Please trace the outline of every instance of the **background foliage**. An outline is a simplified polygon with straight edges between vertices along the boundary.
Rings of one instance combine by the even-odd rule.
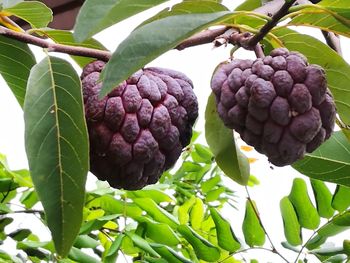
[[[309,182],[301,178],[295,178],[289,192],[280,200],[280,211],[284,226],[279,240],[286,249],[294,252],[294,259],[286,258],[283,250],[277,249],[264,225],[257,203],[249,196],[259,183],[258,179],[250,174],[250,164],[255,160],[244,155],[237,139],[219,120],[212,95],[208,100],[206,111],[199,113],[206,118],[205,135],[209,147],[196,141],[199,133],[194,134],[191,144],[184,150],[181,160],[175,168],[164,173],[159,183],[137,191],[114,190],[103,182],[97,181],[95,190],[84,191],[88,167],[88,144],[79,77],[69,62],[48,54],[57,46],[47,47],[45,59],[37,61],[25,41],[11,39],[5,28],[28,37],[34,33],[48,37],[55,43],[78,47],[96,48],[102,52],[107,49],[92,37],[98,32],[131,16],[168,1],[112,0],[98,1],[86,0],[79,14],[73,32],[51,29],[46,26],[52,19],[52,11],[39,1],[1,1],[0,72],[23,109],[26,128],[26,148],[30,170],[12,170],[8,167],[5,156],[0,155],[0,245],[11,240],[16,243],[17,254],[8,253],[5,246],[0,252],[0,262],[116,262],[117,258],[122,262],[131,259],[135,262],[245,262],[244,256],[257,249],[276,254],[281,262],[305,262],[317,259],[321,262],[346,262],[350,260],[350,241],[346,239],[332,246],[328,239],[350,229],[349,126],[350,97],[348,85],[350,66],[337,52],[316,38],[293,31],[292,26],[307,26],[349,37],[350,27],[350,7],[347,0],[330,1],[324,0],[317,4],[306,3],[292,7],[281,20],[281,24],[270,31],[263,40],[266,54],[273,48],[284,46],[302,53],[313,63],[317,63],[325,68],[329,85],[337,104],[339,130],[317,150],[293,165],[294,169],[311,178]],[[175,48],[185,40],[210,26],[224,25],[255,34],[272,18],[256,9],[262,5],[261,0],[246,0],[234,11],[220,1],[208,0],[203,1],[185,0],[155,14],[135,28],[113,53],[103,73],[103,87],[101,96],[108,93],[119,82],[167,51]],[[36,217],[51,230],[52,240],[43,240],[29,229],[8,230],[16,220],[16,215],[24,213]],[[237,209],[237,194],[225,182],[228,178],[238,183],[236,187],[245,188],[247,195],[243,220],[227,218],[227,212]],[[25,33],[8,19],[12,16],[18,17],[30,23],[31,29]],[[71,57],[81,67],[93,59],[79,56]],[[265,262],[264,258],[256,258],[249,262]],[[282,1],[274,0],[271,4]]]

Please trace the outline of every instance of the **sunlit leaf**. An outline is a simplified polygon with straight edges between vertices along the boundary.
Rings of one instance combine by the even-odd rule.
[[[21,2],[11,7],[3,9],[2,12],[8,15],[13,15],[22,19],[29,23],[33,28],[47,27],[48,23],[52,21],[53,17],[51,9],[46,6],[45,4],[38,1],[24,1],[26,2]]]

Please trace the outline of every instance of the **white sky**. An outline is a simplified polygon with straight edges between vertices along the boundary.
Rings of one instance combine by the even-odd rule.
[[[270,169],[270,165],[265,157],[256,153],[250,153],[248,157],[259,157],[258,161],[251,166],[251,173],[257,177],[262,183],[258,186],[250,189],[251,196],[256,202],[263,222],[275,245],[279,251],[293,262],[297,255],[282,248],[280,242],[284,240],[282,219],[279,210],[279,202],[283,196],[288,195],[295,176],[306,178],[289,167]],[[198,97],[200,116],[195,129],[203,132],[201,140],[204,144],[204,114],[207,98],[210,93],[210,79],[215,66],[229,57],[230,47],[213,49],[211,45],[204,45],[180,51],[171,50],[154,61],[149,65],[175,69],[183,72],[193,80],[195,86],[194,90]],[[2,125],[0,132],[0,152],[6,155],[11,168],[18,169],[27,167],[24,145],[24,128],[22,111],[8,87],[1,78],[0,99],[0,121]],[[129,19],[98,34],[97,38],[110,50],[114,50],[120,42],[128,35],[131,30],[147,17],[151,16],[154,12],[168,6],[162,5],[157,8],[147,11],[143,15]],[[238,211],[233,211],[228,209],[224,211],[225,216],[231,221],[236,235],[242,238],[241,226],[244,214],[244,208],[246,195],[242,187],[227,179],[227,184],[232,185],[232,189],[236,191],[239,198]],[[281,259],[268,252],[255,251],[244,255],[245,259],[255,258],[262,262],[281,262]],[[47,239],[48,235],[37,219],[26,216],[17,217],[20,227],[27,227],[36,226],[37,231],[45,231],[41,233]],[[350,41],[342,38],[344,57],[350,63]],[[240,58],[254,58],[254,53],[241,50],[234,55]],[[323,41],[320,31],[299,28],[302,33],[311,33]],[[234,1],[224,0],[223,3],[232,9],[243,1]],[[44,55],[39,48],[33,48],[39,61]],[[94,177],[89,177],[89,184],[94,181]],[[306,241],[309,233],[304,233],[304,239]],[[10,245],[6,250],[12,250],[14,244]],[[120,257],[118,262],[124,262],[124,259]],[[64,54],[63,57],[69,58]],[[318,262],[313,260],[309,258],[313,262]]]

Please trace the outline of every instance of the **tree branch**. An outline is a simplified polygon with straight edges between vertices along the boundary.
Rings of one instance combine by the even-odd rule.
[[[71,55],[75,55],[79,56],[96,58],[104,61],[108,61],[111,56],[111,52],[107,51],[89,48],[83,47],[78,47],[66,45],[61,44],[51,43],[46,40],[34,36],[26,33],[16,32],[0,25],[0,34],[10,38],[15,39],[28,44],[32,44],[40,47],[45,48],[50,52],[54,52],[65,53]]]
[[[176,47],[175,48],[175,49],[182,50],[186,48],[198,45],[210,43],[214,41],[217,37],[225,33],[229,28],[230,27],[223,27],[218,29],[206,30],[201,32],[191,37],[184,41]]]
[[[297,1],[295,0],[288,0],[290,1],[285,1],[281,8],[273,15],[271,20],[264,25],[257,34],[252,37],[248,42],[249,47],[253,47],[263,39],[269,32],[273,27],[275,27],[281,18],[288,13],[289,8]]]

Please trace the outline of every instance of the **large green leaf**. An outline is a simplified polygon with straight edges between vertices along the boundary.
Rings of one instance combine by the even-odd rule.
[[[100,96],[103,96],[110,92],[113,88],[149,62],[165,52],[175,47],[185,39],[197,32],[228,17],[231,13],[227,11],[199,14],[188,14],[172,16],[157,20],[138,28],[134,31],[121,43],[113,54],[109,62],[104,69],[103,74],[104,81]]]
[[[250,11],[255,9],[261,6],[262,5],[262,1],[260,0],[245,0],[243,3],[238,6],[235,10],[238,11]]]
[[[151,247],[164,259],[168,262],[175,263],[191,263],[191,261],[190,261],[175,251],[171,248],[160,244],[150,243]]]
[[[321,8],[323,9],[315,8],[316,4],[314,8],[306,8],[296,13],[299,15],[294,16],[288,25],[295,26],[308,26],[320,28],[320,29],[333,32],[337,34],[343,35],[349,37],[350,35],[349,31],[350,27],[343,23],[342,23],[335,17],[329,12],[332,10],[326,10],[329,8]],[[346,20],[346,18],[340,16],[340,18]],[[350,24],[350,19],[348,23]]]
[[[50,38],[55,42],[61,44],[73,46],[78,46],[82,47],[98,49],[103,50],[107,50],[100,42],[92,38],[86,40],[80,43],[76,42],[76,41],[73,36],[73,33],[69,31],[63,30],[54,30],[49,28],[47,29],[41,29],[36,32],[40,33],[38,34],[43,33]],[[94,60],[97,60],[94,58],[78,56],[72,56],[72,58],[76,61],[78,65],[82,67]]]
[[[131,2],[130,0],[106,0],[102,1],[98,0],[86,0],[81,8],[76,20],[76,24],[74,30],[74,35],[77,41],[81,42],[97,33],[102,30],[114,24],[132,16],[143,11],[167,1],[168,0],[135,0]]]
[[[181,234],[192,246],[198,258],[209,262],[217,262],[217,261],[220,257],[220,250],[212,244],[205,239],[203,238],[187,225],[180,225],[177,230],[181,233]]]
[[[89,162],[88,158],[89,152],[87,131],[84,119],[83,103],[80,80],[72,66],[67,62],[61,59],[53,57],[46,57],[32,69],[29,79],[24,109],[26,150],[31,174],[35,188],[44,207],[48,226],[51,231],[57,252],[61,256],[66,256],[78,233],[82,220],[82,212],[85,194],[85,184]]]
[[[27,82],[32,66],[36,64],[35,58],[33,54],[26,44],[18,41],[7,38],[3,36],[0,36],[0,72],[15,96],[20,105],[23,106],[26,90]]]
[[[218,115],[214,96],[211,94],[208,100],[207,106],[205,114],[205,134],[206,140],[215,157],[216,162],[223,172],[229,177],[238,183],[245,185],[247,184],[250,172],[249,162],[246,156],[243,154],[235,143],[233,136],[233,131],[225,127]]]
[[[324,243],[327,239],[349,229],[350,227],[350,211],[348,211],[340,215],[336,216],[330,221],[319,229],[318,231],[317,229],[316,235],[308,242],[306,247],[309,249],[313,249],[318,247]]]
[[[308,176],[319,180],[331,182],[336,183],[341,185],[350,186],[350,143],[344,134],[340,131],[333,134],[330,139],[325,142],[316,150],[312,153],[307,154],[303,159],[293,164],[293,168],[304,174]]]
[[[334,97],[337,108],[337,111],[341,118],[346,124],[350,124],[350,65],[338,54],[328,46],[320,41],[310,36],[298,33],[292,30],[286,29],[272,30],[273,34],[277,35],[286,47],[291,50],[298,51],[305,55],[308,59],[310,63],[317,64],[321,66],[325,69],[327,78],[328,85]]]
[[[34,28],[47,27],[48,23],[52,21],[53,17],[51,9],[49,8],[44,4],[38,1],[24,1],[26,2],[21,2],[11,7],[3,9],[2,11],[7,14],[9,15],[13,15],[22,19],[26,21]]]

